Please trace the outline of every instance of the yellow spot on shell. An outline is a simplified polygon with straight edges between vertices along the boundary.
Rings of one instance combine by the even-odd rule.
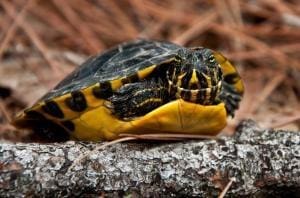
[[[233,85],[237,92],[242,95],[244,91],[244,86],[242,81],[235,66],[230,63],[221,53],[215,52],[214,51],[214,56],[220,65],[223,73],[224,77],[228,75],[235,74],[236,74],[237,78],[234,84]]]
[[[151,65],[153,66],[150,66],[144,69],[137,72],[138,76],[139,79],[143,79],[147,76],[155,69],[156,65]]]
[[[114,80],[110,82],[111,84],[112,90],[118,90],[123,84],[121,80],[122,79],[117,79],[115,80]]]

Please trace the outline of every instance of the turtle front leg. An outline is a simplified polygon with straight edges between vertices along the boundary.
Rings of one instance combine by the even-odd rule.
[[[218,99],[225,103],[225,107],[228,115],[234,117],[234,113],[236,109],[237,110],[239,106],[239,104],[242,98],[242,96],[232,85],[227,83],[228,82],[223,81],[222,85],[222,89]]]
[[[120,118],[125,120],[144,115],[156,108],[168,102],[169,100],[169,96],[168,91],[164,83],[160,81],[156,81],[152,80],[153,81],[145,81],[134,83],[127,84],[123,86],[108,99],[111,103],[111,107],[114,114]]]

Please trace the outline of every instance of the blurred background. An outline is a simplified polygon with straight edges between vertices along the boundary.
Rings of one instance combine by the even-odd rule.
[[[240,120],[250,118],[255,120],[263,127],[281,128],[295,130],[299,130],[300,122],[300,0],[190,0],[186,1],[176,0],[47,0],[0,0],[0,138],[19,140],[26,136],[25,132],[14,129],[9,123],[15,113],[32,104],[87,58],[119,43],[137,38],[144,38],[166,40],[188,47],[197,46],[203,46],[220,51],[235,64],[239,71],[245,84],[245,96],[234,119],[230,120],[228,126],[223,132],[230,135]]]

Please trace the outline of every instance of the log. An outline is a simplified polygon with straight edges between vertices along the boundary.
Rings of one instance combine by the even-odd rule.
[[[170,142],[130,142],[114,144],[97,150],[102,143],[78,142],[71,141],[63,143],[42,144],[34,143],[19,143],[1,142],[0,147],[0,197],[19,197],[23,196],[44,197],[67,197],[82,196],[97,197],[101,196],[110,197],[134,196],[141,197],[179,197],[184,196],[217,197],[229,181],[234,180],[225,197],[267,197],[271,195],[277,197],[299,197],[300,193],[300,133],[289,131],[265,129],[261,129],[252,120],[242,121],[233,137],[222,137],[218,140],[206,140]]]

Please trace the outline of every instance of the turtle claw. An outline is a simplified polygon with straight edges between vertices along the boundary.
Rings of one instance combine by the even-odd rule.
[[[219,99],[225,103],[225,107],[228,115],[229,115],[232,117],[234,117],[235,110],[238,109],[240,101],[241,101],[242,97],[241,95],[237,93],[237,92],[234,88],[234,87],[227,83],[223,82],[223,86],[221,92],[219,96]]]
[[[113,104],[109,101],[105,101],[104,104],[104,106],[110,109],[114,109],[114,108]]]

